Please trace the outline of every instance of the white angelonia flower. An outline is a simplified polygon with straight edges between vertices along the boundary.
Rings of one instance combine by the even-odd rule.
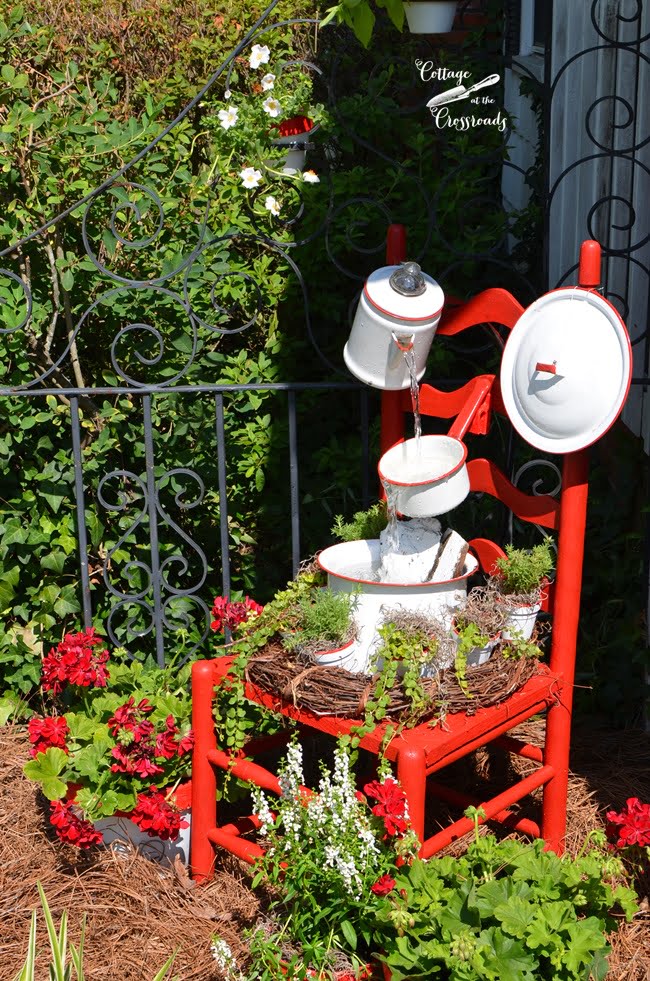
[[[282,110],[281,105],[278,100],[271,96],[268,96],[263,103],[263,110],[273,118],[275,118],[279,116]]]
[[[261,86],[264,91],[271,91],[274,87],[274,83],[276,76],[272,73],[266,73],[261,80]]]
[[[302,175],[303,181],[309,183],[319,183],[320,179],[314,170],[310,169],[311,170],[304,171]]]
[[[277,217],[280,213],[280,205],[276,198],[270,195],[266,197],[264,204],[265,208],[273,215]]]
[[[228,981],[244,981],[243,975],[238,968],[237,962],[231,949],[227,942],[220,938],[215,938],[211,946],[211,952],[218,968],[224,975]]]
[[[252,69],[257,69],[262,63],[268,63],[270,56],[270,49],[265,45],[254,44],[250,52],[249,64]]]
[[[253,813],[261,822],[260,829],[260,833],[264,838],[274,828],[275,820],[267,799],[262,790],[253,784],[251,787],[251,795],[253,799]]]
[[[234,106],[228,107],[230,108],[220,110],[217,117],[219,118],[221,127],[226,130],[236,125],[238,118],[238,108]]]
[[[239,175],[245,188],[254,188],[258,186],[261,180],[262,176],[261,172],[252,167],[247,167],[242,170]]]
[[[286,757],[286,763],[278,777],[282,792],[282,798],[293,798],[298,799],[300,796],[300,788],[304,782],[304,778],[302,766],[303,759],[302,754],[302,748],[299,743],[295,742],[288,746]]]

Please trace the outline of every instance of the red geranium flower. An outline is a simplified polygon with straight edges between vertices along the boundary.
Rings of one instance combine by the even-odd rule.
[[[239,625],[254,616],[258,615],[263,611],[263,607],[247,596],[240,602],[230,602],[224,595],[216,598],[213,602],[211,628],[217,632],[223,632],[225,628],[233,630]]]
[[[112,735],[116,735],[120,728],[125,728],[135,733],[139,728],[142,721],[140,717],[152,711],[154,707],[144,697],[136,706],[132,695],[124,705],[117,708],[114,714],[108,721],[108,725]]]
[[[60,748],[68,752],[65,740],[69,730],[67,720],[62,715],[61,717],[33,718],[28,721],[28,731],[30,742],[34,745],[30,746],[30,753],[33,758],[39,753],[43,753],[50,747]]]
[[[386,873],[377,880],[371,888],[371,892],[379,896],[384,896],[391,892],[396,885],[396,881]]]
[[[383,783],[376,781],[367,784],[363,789],[367,797],[377,800],[377,804],[371,808],[371,812],[382,819],[387,835],[393,836],[404,835],[408,829],[408,816],[406,795],[397,782],[391,778],[387,778]]]
[[[608,821],[607,830],[608,837],[615,838],[617,847],[624,847],[637,845],[643,847],[650,845],[650,804],[642,804],[638,798],[629,798],[624,809],[620,812],[609,811],[606,815]]]
[[[109,676],[105,665],[109,658],[108,650],[94,652],[92,648],[103,645],[102,639],[95,634],[94,628],[90,628],[82,632],[65,635],[63,640],[43,658],[41,683],[44,690],[51,691],[54,697],[58,696],[67,683],[83,687],[105,687]]]
[[[53,801],[50,806],[50,820],[56,831],[57,836],[63,841],[80,848],[89,848],[93,845],[102,843],[102,835],[89,821],[79,818],[74,812],[72,803],[68,803],[61,801]]]
[[[134,697],[130,697],[125,704],[116,709],[114,714],[108,721],[109,730],[118,744],[112,748],[111,753],[116,762],[111,765],[111,771],[138,775],[145,779],[165,772],[156,760],[170,760],[187,752],[193,747],[193,734],[191,730],[181,738],[179,729],[172,714],[168,715],[165,722],[165,730],[158,732],[151,720],[144,717],[154,709],[147,699],[143,699],[135,706]]]
[[[178,836],[180,829],[189,827],[189,823],[183,819],[177,808],[167,800],[163,794],[152,786],[149,791],[138,794],[136,807],[129,815],[132,821],[136,824],[151,837],[157,836],[163,840],[174,839]]]

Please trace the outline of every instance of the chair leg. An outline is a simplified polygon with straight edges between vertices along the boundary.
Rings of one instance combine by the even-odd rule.
[[[554,774],[544,788],[543,793],[541,833],[548,849],[562,855],[565,845],[569,763],[571,720],[570,707],[561,700],[547,711],[545,763],[553,768]]]
[[[207,753],[216,749],[216,736],[213,716],[214,684],[213,661],[198,661],[192,665],[192,724],[194,735],[192,774],[192,798],[190,864],[192,877],[197,881],[202,881],[213,876],[214,850],[207,834],[216,827],[216,798],[217,782],[215,768],[208,760]]]
[[[396,758],[397,768],[397,778],[407,799],[411,825],[420,842],[424,842],[425,797],[426,799],[426,759],[424,751],[408,744],[399,750]]]

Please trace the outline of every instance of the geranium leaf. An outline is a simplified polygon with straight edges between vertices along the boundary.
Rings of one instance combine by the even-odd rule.
[[[34,759],[25,764],[24,773],[30,779],[39,783],[45,796],[50,800],[59,800],[64,796],[67,790],[67,783],[59,776],[67,768],[68,756],[62,749],[51,747],[44,753],[38,753]]]

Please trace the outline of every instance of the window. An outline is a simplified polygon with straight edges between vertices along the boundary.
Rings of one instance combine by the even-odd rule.
[[[510,22],[513,28],[518,28],[518,50],[511,53],[515,55],[528,55],[534,53],[541,53],[546,46],[550,37],[550,24],[552,9],[552,0],[514,0],[510,5]]]

